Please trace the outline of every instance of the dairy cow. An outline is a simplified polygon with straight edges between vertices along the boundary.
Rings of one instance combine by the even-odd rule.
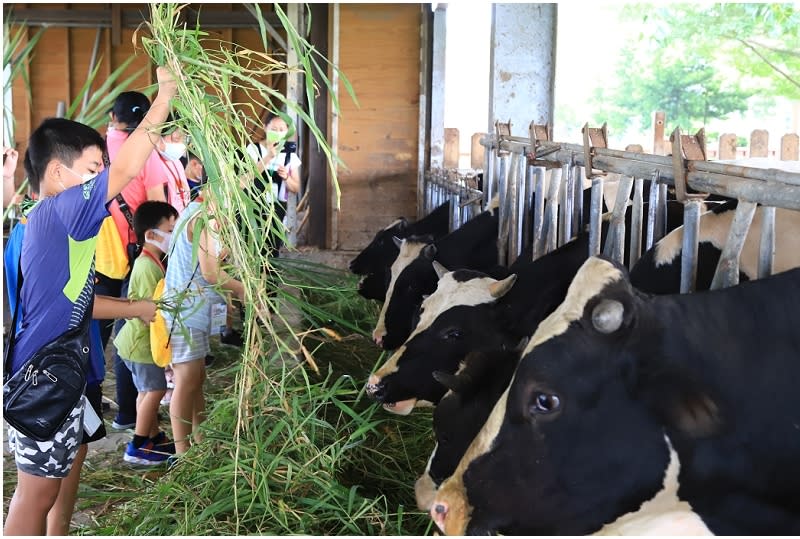
[[[795,384],[800,374],[800,334],[797,330],[797,306],[800,301],[800,268],[722,290],[682,295],[652,296],[634,289],[621,266],[600,258],[590,258],[577,274],[562,305],[540,325],[526,348],[512,380],[451,477],[440,488],[430,510],[435,521],[447,534],[516,534],[659,533],[770,534],[795,535],[800,533],[800,400]]]
[[[390,280],[390,268],[399,251],[393,240],[393,237],[403,238],[414,235],[431,235],[435,240],[449,233],[450,207],[450,201],[446,201],[420,220],[411,223],[405,218],[400,218],[377,233],[373,239],[349,264],[349,268],[352,273],[364,276],[359,283],[358,291],[364,298],[384,301],[386,293]]]
[[[441,400],[433,417],[437,444],[428,462],[428,467],[416,484],[417,499],[421,509],[430,509],[426,505],[430,501],[437,486],[454,471],[468,444],[465,439],[471,440],[480,428],[474,422],[487,417],[497,399],[510,380],[511,374],[504,368],[486,370],[484,376],[458,376],[455,385],[459,390],[453,394],[449,393]],[[662,294],[675,294],[679,292],[680,245],[682,240],[682,228],[678,228],[647,252],[631,272],[631,282],[641,290]],[[719,257],[736,205],[728,204],[700,217],[700,248],[698,259],[698,291],[709,288]],[[800,230],[799,213],[778,211],[776,218],[776,225],[778,250],[775,267],[777,272],[800,266],[800,238],[790,230]],[[760,235],[761,210],[758,210],[742,256],[742,281],[755,277],[754,271],[757,264],[757,239]],[[514,323],[514,316],[503,324],[495,324],[494,319],[483,310],[487,306],[477,306],[473,314],[486,321],[485,331],[502,331]],[[424,348],[433,355],[439,357],[447,353],[447,347],[435,341],[428,341]],[[470,367],[472,361],[487,361],[468,356],[459,363],[459,369],[469,372],[481,367]],[[520,297],[537,297],[537,292],[528,291],[510,295],[510,301],[520,302]],[[550,282],[553,288],[566,290],[568,285],[550,277],[539,280]],[[669,261],[655,268],[653,260],[665,258],[663,253],[669,253]],[[569,281],[576,270],[567,263],[563,269]],[[518,287],[528,279],[520,277],[514,286]],[[537,325],[528,323],[531,334]],[[450,291],[451,298],[457,296],[458,291]],[[481,336],[475,336],[474,341],[480,341]],[[448,312],[441,315],[446,320]],[[457,364],[455,358],[450,364]]]
[[[385,302],[379,316],[373,335],[375,341],[385,349],[395,349],[407,339],[411,332],[414,314],[419,307],[425,295],[431,294],[436,288],[438,278],[432,264],[434,259],[447,267],[480,270],[497,277],[507,275],[508,269],[499,265],[497,249],[498,217],[496,213],[485,211],[465,223],[455,231],[435,241],[430,237],[420,237],[414,236],[403,239],[400,245],[400,252],[391,267],[391,279]]]
[[[507,349],[503,348],[473,350],[466,355],[455,374],[450,374],[439,371],[433,373],[434,378],[448,390],[433,412],[433,427],[436,438],[436,444],[424,472],[415,483],[415,496],[419,510],[429,511],[439,485],[452,474],[473,439],[487,419],[496,401],[506,388],[518,362],[522,348]]]
[[[428,311],[425,322],[413,320],[414,301],[390,295],[384,308],[388,314],[385,325],[405,323],[414,326],[413,331],[386,363],[370,376],[367,386],[368,395],[384,405],[386,409],[395,413],[409,413],[418,401],[435,404],[447,391],[430,376],[435,369],[452,374],[468,351],[489,345],[514,346],[522,338],[530,335],[541,320],[560,304],[575,273],[588,256],[590,236],[584,233],[570,242],[534,261],[519,260],[510,268],[519,278],[508,296],[485,293],[476,297],[473,291],[478,282],[472,283],[462,291],[456,284],[450,284],[441,291],[435,290],[440,317],[435,319]],[[420,273],[409,270],[402,273],[398,283],[409,283],[395,288],[413,297],[421,297],[422,291],[409,293],[410,287],[419,286],[413,278]],[[683,214],[682,204],[668,203],[667,221],[669,231],[681,225]],[[419,261],[417,252],[410,251],[409,257],[426,270],[432,264],[428,261]],[[408,265],[403,259],[406,255],[404,250],[395,263],[399,266]],[[460,300],[463,293],[473,294],[467,301]],[[468,280],[467,273],[457,279]]]
[[[680,289],[680,280],[682,257],[683,227],[679,227],[668,234],[643,255],[631,271],[630,278],[635,287],[643,291],[660,294],[677,293]],[[723,248],[726,242],[737,205],[734,201],[717,206],[700,216],[698,232],[698,261],[695,290],[709,290]],[[777,273],[800,266],[800,212],[777,208],[775,214],[775,254],[773,272]],[[757,278],[760,239],[763,216],[763,207],[757,207],[740,256],[740,282]]]

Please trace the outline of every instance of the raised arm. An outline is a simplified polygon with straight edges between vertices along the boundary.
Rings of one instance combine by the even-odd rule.
[[[3,209],[11,204],[16,192],[15,180],[14,175],[17,166],[18,158],[18,151],[9,147],[3,148]]]
[[[124,142],[109,170],[109,177],[107,201],[112,200],[131,181],[138,175],[160,138],[160,126],[168,117],[170,100],[177,94],[177,84],[174,77],[167,68],[157,67],[158,93],[152,105],[142,121],[139,125]]]

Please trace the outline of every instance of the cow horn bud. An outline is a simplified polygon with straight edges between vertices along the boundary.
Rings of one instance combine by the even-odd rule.
[[[402,239],[401,239],[396,236],[392,236],[392,239],[397,248],[401,248],[402,246]]]
[[[620,301],[608,299],[604,299],[592,310],[592,323],[596,330],[605,334],[609,334],[618,330],[622,324],[624,316],[624,306]]]
[[[517,274],[513,274],[500,281],[494,283],[489,286],[489,292],[493,298],[497,298],[501,297],[507,293],[511,289],[515,283],[517,278]]]
[[[436,272],[438,278],[441,279],[445,274],[449,272],[449,270],[444,266],[440,263],[437,261],[435,259],[432,263],[433,267]]]

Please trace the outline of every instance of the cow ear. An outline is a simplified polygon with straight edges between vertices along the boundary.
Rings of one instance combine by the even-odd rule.
[[[503,296],[512,288],[515,283],[517,278],[517,274],[513,274],[500,281],[493,283],[489,286],[489,291],[492,297],[499,298]]]
[[[645,399],[649,407],[655,410],[657,414],[665,424],[687,436],[696,438],[708,436],[718,431],[722,421],[719,407],[711,393],[698,382],[691,378],[688,373],[672,370],[665,371],[660,369],[657,373],[645,377],[642,389],[645,393]]]
[[[437,253],[437,249],[435,245],[429,244],[424,247],[421,252],[421,255],[429,260],[433,261]]]
[[[436,272],[438,278],[441,279],[445,274],[449,272],[449,270],[444,266],[440,263],[437,261],[435,259],[432,263],[433,267]]]
[[[406,218],[404,217],[400,217],[399,220],[398,227],[399,231],[404,231],[406,230],[408,226],[408,222]]]
[[[393,243],[397,246],[395,247],[401,248],[402,246],[402,239],[401,239],[396,236],[392,236]]]
[[[442,371],[437,370],[432,373],[433,378],[447,389],[452,391],[455,393],[459,393],[459,387],[458,378],[456,375]]]

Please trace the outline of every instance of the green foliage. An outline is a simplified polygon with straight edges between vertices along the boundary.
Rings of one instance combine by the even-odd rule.
[[[29,106],[32,102],[30,82],[25,67],[26,63],[32,58],[34,49],[46,28],[41,28],[23,44],[28,29],[24,24],[18,26],[13,32],[11,27],[15,24],[12,17],[7,17],[4,22],[3,33],[3,69],[8,71],[8,76],[5,80],[3,91],[4,95],[9,92],[14,80],[18,77],[22,77],[27,92]],[[3,121],[6,131],[5,135],[9,141],[13,141],[15,120],[11,112],[3,107]]]
[[[769,106],[771,95],[800,99],[800,85],[796,76],[800,69],[800,11],[795,4],[650,4],[638,3],[621,10],[621,21],[641,25],[639,40],[621,52],[616,74],[618,85],[598,88],[593,99],[598,111],[596,119],[608,122],[612,132],[623,131],[629,127],[650,128],[653,111],[662,110],[667,113],[668,133],[677,125],[692,132],[712,119],[724,119],[732,112],[747,110],[749,97],[762,96],[760,106]]]
[[[692,130],[704,125],[712,118],[724,119],[730,112],[746,110],[749,93],[726,84],[714,68],[701,59],[678,59],[673,60],[659,59],[647,66],[636,65],[633,61],[620,63],[616,78],[624,83],[616,88],[598,88],[595,93],[601,117],[606,118],[612,131],[624,131],[630,127],[648,129],[652,123],[652,113],[657,110],[665,111],[671,130],[680,125],[684,130]]]

